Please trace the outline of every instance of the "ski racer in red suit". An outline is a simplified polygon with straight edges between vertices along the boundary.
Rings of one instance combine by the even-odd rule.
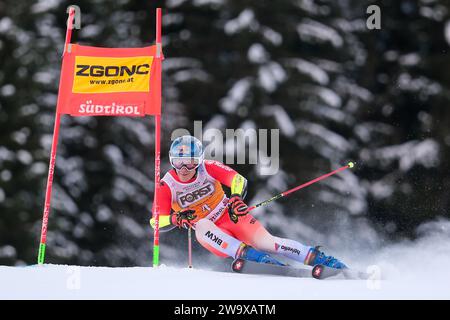
[[[217,161],[203,159],[203,146],[199,140],[191,136],[182,136],[173,141],[169,154],[172,168],[161,180],[160,191],[158,200],[160,212],[159,223],[161,230],[177,227],[194,229],[196,237],[200,244],[211,252],[221,257],[230,257],[234,259],[241,259],[264,263],[284,265],[269,254],[278,254],[305,264],[313,266],[319,264],[338,269],[346,268],[345,264],[331,256],[327,256],[316,247],[311,247],[293,240],[277,237],[270,234],[262,224],[249,213],[248,207],[244,201],[247,189],[247,180],[233,169]],[[229,199],[223,190],[222,185],[228,186],[232,190]],[[154,227],[154,217],[149,221]]]

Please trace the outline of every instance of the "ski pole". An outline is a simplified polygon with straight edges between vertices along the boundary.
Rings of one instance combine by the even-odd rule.
[[[192,228],[189,228],[188,231],[188,268],[193,268],[192,263],[192,237],[191,233]]]
[[[310,181],[291,189],[277,195],[276,195],[269,199],[259,203],[250,207],[249,206],[249,211],[251,211],[259,207],[264,206],[270,203],[271,202],[286,196],[294,192],[304,188],[315,183],[325,179],[349,168],[353,168],[355,163],[351,162],[350,161],[347,165],[333,171],[329,173],[323,175]]]

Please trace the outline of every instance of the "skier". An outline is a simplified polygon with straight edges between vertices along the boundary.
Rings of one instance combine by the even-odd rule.
[[[278,254],[309,266],[322,265],[337,269],[347,268],[345,264],[331,256],[327,256],[316,247],[311,247],[293,240],[277,237],[270,234],[262,224],[249,213],[249,209],[244,200],[247,189],[247,180],[233,169],[217,161],[209,160],[204,160],[204,152],[202,144],[196,137],[186,135],[175,139],[171,145],[169,153],[170,162],[173,168],[161,179],[158,201],[160,213],[159,220],[160,230],[169,230],[177,227],[194,229],[197,240],[205,248],[220,257],[227,257],[277,265],[285,265],[269,254]],[[231,195],[228,199],[221,185],[231,188]],[[149,223],[154,227],[155,220],[153,216]]]

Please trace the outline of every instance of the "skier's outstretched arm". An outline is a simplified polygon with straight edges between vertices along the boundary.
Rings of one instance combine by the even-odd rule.
[[[161,182],[159,193],[158,201],[159,207],[159,227],[161,232],[169,231],[177,227],[171,223],[171,214],[173,210],[171,208],[171,192],[169,187],[163,182]],[[150,224],[153,229],[155,225],[154,209],[152,210],[153,214],[150,220]]]
[[[241,175],[233,169],[226,165],[217,161],[213,160],[205,160],[205,167],[209,175],[218,180],[222,184],[230,188],[231,190],[231,196],[238,196],[242,198],[245,198],[247,191],[247,179]]]
[[[171,191],[165,182],[161,182],[160,190],[158,199],[159,209],[160,214],[159,217],[159,227],[161,232],[170,231],[176,227],[188,229],[192,227],[192,220],[195,220],[197,216],[196,215],[194,210],[186,209],[175,212],[171,207]],[[150,224],[153,229],[155,226],[155,222],[154,211],[153,209],[153,216],[150,220]]]

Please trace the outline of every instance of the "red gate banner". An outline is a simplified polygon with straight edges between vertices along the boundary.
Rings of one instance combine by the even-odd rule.
[[[61,76],[64,80],[61,85],[58,99],[57,112],[61,114],[68,114],[74,116],[130,116],[161,115],[161,58],[156,58],[157,45],[140,48],[105,48],[85,46],[74,44],[69,44],[63,59]]]
[[[47,182],[38,257],[38,265],[44,264],[46,248],[48,225],[51,203],[53,179],[55,169],[60,122],[63,114],[74,116],[125,116],[142,117],[146,115],[153,115],[155,119],[155,170],[154,211],[155,221],[153,255],[153,266],[159,266],[159,207],[157,202],[160,178],[161,94],[161,63],[163,59],[161,37],[161,8],[156,9],[156,38],[155,45],[141,48],[105,48],[85,46],[71,43],[71,38],[75,13],[75,8],[71,7],[69,11],[59,88]]]

